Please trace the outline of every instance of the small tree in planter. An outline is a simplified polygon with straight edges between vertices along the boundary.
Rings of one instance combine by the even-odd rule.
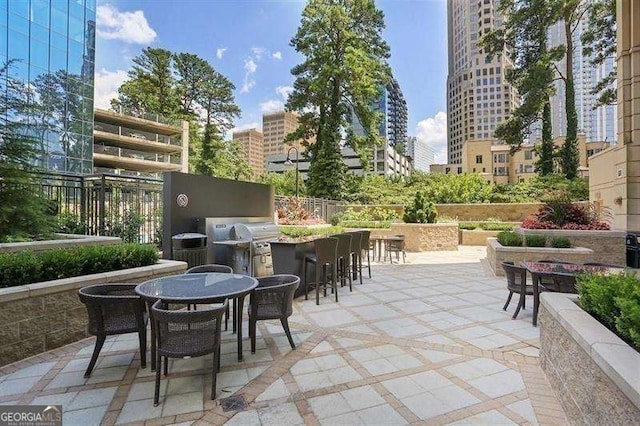
[[[437,211],[435,205],[431,202],[426,200],[424,196],[421,192],[417,192],[412,204],[406,207],[403,219],[405,223],[436,223]]]

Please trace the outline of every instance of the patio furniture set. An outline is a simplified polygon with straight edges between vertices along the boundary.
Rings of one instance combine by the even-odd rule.
[[[382,261],[386,261],[388,256],[390,262],[393,263],[393,254],[395,254],[397,263],[399,262],[400,254],[402,254],[403,263],[406,263],[405,236],[398,233],[397,235],[373,237],[372,236],[370,241],[369,250],[373,251],[373,256],[375,260],[377,254],[378,262]]]
[[[512,318],[516,319],[521,309],[525,307],[527,295],[533,296],[534,301],[532,323],[536,327],[539,307],[539,297],[541,292],[546,291],[566,293],[577,293],[576,282],[576,276],[585,273],[594,273],[611,274],[623,271],[621,266],[602,263],[591,263],[579,264],[555,260],[542,260],[537,262],[526,261],[517,266],[512,262],[503,262],[502,266],[505,271],[507,280],[507,287],[509,294],[502,310],[506,310],[510,303],[514,293],[519,294],[519,301]],[[531,274],[531,285],[527,284],[527,273]]]
[[[292,306],[294,293],[300,282],[300,278],[294,275],[277,275],[255,278],[249,276],[233,274],[229,268],[223,265],[204,265],[190,269],[185,274],[162,277],[139,284],[113,284],[88,286],[79,291],[80,300],[86,305],[89,322],[88,329],[90,334],[96,336],[96,344],[84,377],[90,376],[107,336],[137,332],[139,336],[141,367],[146,368],[147,318],[151,324],[151,369],[156,371],[154,406],[159,404],[161,370],[168,375],[168,358],[196,357],[213,354],[211,400],[216,398],[216,375],[220,367],[221,329],[224,315],[229,316],[229,299],[233,300],[233,327],[237,336],[238,361],[242,361],[242,317],[245,296],[249,295],[249,330],[252,354],[256,349],[256,322],[262,320],[279,319],[282,325],[292,349],[296,348],[287,322],[293,311]]]

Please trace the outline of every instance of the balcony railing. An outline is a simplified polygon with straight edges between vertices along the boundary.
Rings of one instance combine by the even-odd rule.
[[[129,111],[118,107],[119,108],[112,109],[112,111],[121,114],[134,117],[140,118],[151,121],[176,127],[181,127],[181,120],[169,118],[164,117],[157,114],[142,112]]]
[[[123,148],[94,144],[94,153],[110,155],[124,158],[128,158],[162,163],[181,164],[181,159],[180,155],[176,155],[153,153],[132,150]]]
[[[109,124],[96,122],[94,125],[94,130],[114,134],[114,135],[131,137],[143,141],[147,141],[168,144],[176,146],[182,146],[182,142],[180,138],[175,138],[150,132],[147,132],[122,126],[113,125]]]

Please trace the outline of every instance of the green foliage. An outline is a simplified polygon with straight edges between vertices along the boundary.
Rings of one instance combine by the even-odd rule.
[[[589,274],[578,277],[579,300],[580,306],[609,328],[617,332],[622,337],[640,350],[640,282],[634,273],[628,272],[623,274],[611,275]]]
[[[68,234],[78,234],[82,235],[86,234],[87,230],[86,224],[82,221],[80,216],[69,212],[62,212],[57,217],[57,232]]]
[[[392,222],[388,221],[360,220],[344,220],[340,222],[339,221],[339,225],[345,228],[362,228],[383,229],[387,229],[391,228]]]
[[[551,242],[551,247],[556,248],[571,248],[571,243],[569,239],[565,237],[554,237]]]
[[[110,221],[106,225],[104,233],[105,236],[109,236],[120,237],[124,243],[130,243],[139,242],[140,234],[140,229],[144,223],[145,220],[143,216],[132,209],[126,211],[122,217],[118,214]]]
[[[554,170],[555,147],[552,136],[551,113],[550,101],[544,102],[542,120],[543,120],[542,131],[542,141],[536,148],[536,152],[538,155],[535,165],[537,173],[543,178],[552,174]]]
[[[324,0],[310,0],[304,8],[300,25],[290,44],[303,57],[303,61],[291,70],[295,78],[294,89],[288,99],[287,108],[300,114],[298,130],[286,136],[287,141],[300,140],[307,149],[305,155],[310,161],[307,187],[309,195],[340,200],[345,194],[348,182],[347,169],[340,155],[340,144],[345,134],[347,145],[351,146],[364,159],[372,146],[381,144],[378,129],[380,114],[372,110],[371,106],[379,95],[380,86],[387,84],[391,78],[386,60],[389,55],[389,49],[382,37],[385,19],[372,0],[339,0],[328,2]],[[364,136],[354,135],[349,123],[354,115],[365,130]]]
[[[282,226],[278,229],[284,234],[290,237],[294,238],[310,236],[319,235],[328,235],[341,233],[343,229],[341,226],[321,227],[304,227],[286,226]]]
[[[616,52],[616,0],[592,0],[587,5],[588,9],[587,12],[586,27],[582,33],[581,38],[583,46],[583,52],[586,56],[591,57],[591,65],[598,67],[611,58],[615,58]],[[609,74],[603,77],[590,92],[598,96],[598,103],[593,107],[615,104],[617,98],[615,85],[616,79],[616,70],[612,69]]]
[[[521,236],[511,231],[502,231],[496,236],[497,240],[501,245],[506,247],[510,246],[514,247],[518,247],[522,246],[522,240]]]
[[[156,263],[158,259],[157,249],[151,245],[121,244],[122,245],[81,247],[70,249],[56,249],[35,253],[28,251],[13,253],[0,253],[0,288],[23,285],[31,283],[118,270],[150,265]]]
[[[285,201],[276,211],[279,223],[285,225],[302,225],[325,224],[324,220],[318,217],[316,211],[308,211],[304,202],[301,198],[293,196],[294,197],[288,197]]]
[[[405,212],[402,220],[406,223],[436,223],[437,213],[435,204],[430,201],[426,201],[425,197],[421,192],[417,192],[414,199],[413,203],[405,208]]]
[[[276,195],[293,196],[296,194],[296,170],[288,170],[283,173],[275,173],[273,172],[262,175],[258,180],[258,182],[273,186]],[[300,196],[304,196],[306,193],[305,183],[301,176],[299,176],[298,185],[298,191]]]
[[[528,247],[545,247],[546,245],[546,237],[543,235],[526,235],[525,239],[527,248]]]
[[[357,209],[357,210],[349,206],[342,216],[342,221],[385,221],[389,222],[399,218],[400,216],[397,210],[388,208],[378,207],[363,207]]]
[[[515,228],[515,224],[511,223],[491,222],[459,222],[459,229],[468,230],[473,230],[477,229],[489,231],[511,231]]]

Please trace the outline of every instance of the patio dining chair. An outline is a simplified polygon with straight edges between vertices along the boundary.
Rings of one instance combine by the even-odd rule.
[[[189,274],[192,273],[227,273],[232,274],[233,270],[230,266],[218,264],[207,264],[205,265],[201,265],[190,268],[185,273]],[[225,314],[225,331],[228,330],[228,321],[230,314],[230,309],[228,305]],[[236,301],[234,298],[233,303],[234,314],[236,310]],[[224,299],[215,301],[215,303],[223,303]],[[233,322],[234,330],[235,332],[235,322]],[[187,305],[189,309],[192,305]]]
[[[573,274],[568,274],[555,273],[551,274],[541,274],[545,279],[542,285],[546,291],[556,292],[563,293],[577,293],[577,289],[576,276]]]
[[[319,295],[320,287],[323,287],[324,296],[326,297],[327,291],[327,285],[331,284],[332,290],[335,294],[335,301],[338,302],[337,273],[337,252],[338,238],[327,237],[314,240],[314,253],[305,255],[303,266],[303,275],[305,278],[305,285],[304,292],[306,301],[308,298],[308,287],[311,286],[315,287],[316,299],[316,305],[319,305]],[[313,265],[315,268],[315,281],[310,282],[307,278],[308,269],[308,265]]]
[[[516,319],[521,308],[525,308],[526,295],[533,295],[533,287],[526,284],[527,272],[526,268],[515,266],[513,262],[502,262],[502,266],[505,272],[507,280],[507,287],[509,294],[505,304],[502,309],[506,311],[509,305],[513,295],[515,293],[520,295],[517,307],[511,319]]]
[[[340,281],[341,286],[345,286],[348,279],[350,292],[352,289],[351,264],[351,248],[353,235],[348,233],[332,235],[330,236],[338,239],[337,252],[337,257],[336,261],[337,265],[337,277]]]
[[[296,349],[292,338],[288,322],[288,318],[292,315],[293,311],[292,305],[294,294],[300,283],[300,278],[294,275],[285,275],[283,274],[257,278],[258,282],[258,287],[253,290],[250,296],[249,311],[249,333],[251,340],[251,352],[255,354],[256,346],[256,322],[262,320],[279,319],[282,325],[292,349]]]
[[[405,239],[405,235],[394,235],[390,237],[392,238],[386,240],[385,251],[385,261],[388,253],[390,262],[393,263],[392,256],[395,252],[397,262],[399,262],[399,256],[402,252],[403,263],[406,263]]]
[[[105,342],[107,336],[137,332],[139,337],[139,343],[142,369],[146,367],[146,318],[144,301],[134,292],[136,284],[102,284],[85,287],[79,290],[79,299],[86,306],[88,317],[88,330],[89,334],[96,336],[96,342],[90,362],[83,377],[90,377],[100,352]]]
[[[216,379],[220,364],[221,320],[228,305],[227,300],[222,304],[199,310],[188,311],[184,310],[169,310],[167,305],[159,300],[152,305],[152,319],[156,323],[157,337],[156,362],[157,363],[155,383],[154,406],[159,404],[161,369],[164,360],[164,375],[168,376],[168,358],[199,357],[213,353],[212,377],[211,400],[215,399],[216,393]]]

